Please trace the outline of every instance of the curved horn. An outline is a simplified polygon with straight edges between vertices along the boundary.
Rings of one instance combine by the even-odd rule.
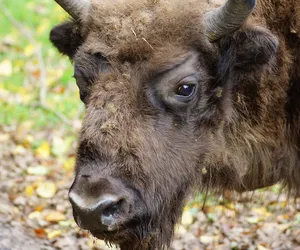
[[[204,19],[205,30],[207,38],[211,42],[213,42],[228,34],[232,32],[241,26],[252,12],[256,4],[256,0],[228,0],[225,4],[213,11],[207,13]]]
[[[55,0],[67,13],[75,19],[77,19],[81,17],[83,12],[90,7],[91,3],[91,0]]]

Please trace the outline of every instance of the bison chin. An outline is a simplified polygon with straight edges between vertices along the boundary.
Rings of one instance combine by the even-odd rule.
[[[167,249],[170,244],[170,239],[172,238],[174,225],[169,219],[175,215],[164,215],[167,216],[159,221],[155,217],[145,216],[138,218],[132,220],[126,224],[122,225],[119,230],[111,232],[90,231],[92,235],[99,239],[104,240],[109,243],[116,244],[120,246],[121,250],[144,250],[158,250]]]
[[[91,175],[82,171],[77,174],[74,182],[70,189],[69,198],[73,208],[73,213],[76,223],[83,229],[90,231],[92,235],[109,243],[120,245],[122,250],[126,250],[145,249],[149,250],[162,249],[167,249],[172,238],[174,227],[182,211],[184,196],[188,189],[181,185],[176,195],[171,195],[166,188],[161,187],[160,192],[143,194],[136,188],[120,179],[109,176]]]

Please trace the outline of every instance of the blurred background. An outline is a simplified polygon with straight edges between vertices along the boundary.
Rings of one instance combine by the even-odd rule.
[[[67,198],[68,189],[72,183],[77,134],[80,128],[84,107],[79,98],[77,87],[73,78],[73,68],[69,59],[60,55],[49,42],[49,33],[52,27],[69,18],[53,0],[0,0],[0,249],[26,249],[30,250],[41,249],[100,249],[109,249],[104,242],[92,238],[89,233],[79,229],[73,220],[71,208]],[[276,186],[271,188],[234,197],[229,193],[222,197],[200,194],[186,206],[181,220],[176,229],[175,238],[172,245],[172,250],[233,249],[253,249],[264,250],[269,249],[284,250],[291,249],[300,250],[300,200],[290,199],[280,192],[280,188]]]

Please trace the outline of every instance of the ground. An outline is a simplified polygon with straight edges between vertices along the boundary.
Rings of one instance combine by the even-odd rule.
[[[79,131],[84,108],[80,102],[77,88],[72,77],[72,66],[68,59],[58,54],[48,41],[48,35],[51,27],[67,18],[64,12],[51,0],[0,0],[0,144],[0,250],[39,250],[43,249],[84,250],[92,249],[103,250],[109,249],[104,242],[92,238],[88,232],[79,229],[73,220],[71,208],[67,195],[73,178],[76,144],[76,136]],[[288,199],[285,193],[279,193],[280,188],[276,186],[271,188],[234,197],[227,194],[223,198],[209,195],[205,205],[203,205],[205,199],[203,194],[193,197],[185,209],[181,220],[176,229],[172,250],[222,250],[232,249],[267,250],[300,250],[300,199]]]
[[[15,129],[5,127],[0,130],[0,162],[1,166],[0,181],[0,250],[9,249],[13,250],[24,249],[61,249],[68,250],[109,249],[103,242],[94,239],[86,232],[77,227],[72,217],[71,207],[68,201],[67,193],[73,179],[74,151],[76,143],[72,144],[68,150],[64,149],[67,140],[63,140],[64,133],[60,129],[48,130],[33,135],[24,124]],[[300,210],[293,199],[288,200],[286,196],[278,192],[278,186],[253,193],[247,193],[242,196],[221,198],[210,195],[203,208],[204,195],[200,194],[189,202],[184,211],[181,221],[178,225],[172,246],[172,250],[233,249],[253,249],[300,250]],[[37,140],[41,138],[48,138],[49,144],[45,141],[38,147],[34,149],[30,145],[30,140]],[[55,145],[56,149],[59,148],[59,157],[51,150],[51,145]],[[21,137],[23,131],[25,136]]]

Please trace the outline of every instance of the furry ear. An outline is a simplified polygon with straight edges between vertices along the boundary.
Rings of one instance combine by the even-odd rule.
[[[253,27],[246,27],[241,29],[233,34],[223,38],[218,42],[218,45],[221,55],[218,68],[220,76],[225,76],[231,71],[256,72],[262,70],[264,66],[268,64],[272,64],[272,59],[276,55],[278,47],[278,41],[277,37],[272,34],[268,30],[261,28]]]
[[[227,36],[220,39],[217,43],[219,50],[219,58],[217,68],[216,86],[223,88],[223,94],[220,103],[220,108],[227,117],[231,117],[233,109],[233,102],[232,89],[235,88],[240,89],[235,91],[242,93],[246,90],[245,96],[250,99],[256,99],[258,89],[262,74],[267,70],[271,70],[276,69],[276,56],[279,43],[277,37],[272,34],[269,30],[262,28],[246,26]],[[253,105],[258,102],[253,101]],[[256,108],[252,107],[254,111]]]
[[[72,60],[78,48],[82,43],[83,39],[80,33],[78,25],[74,22],[68,22],[63,24],[56,26],[51,30],[50,35],[50,40],[57,49],[63,54],[69,56]]]

